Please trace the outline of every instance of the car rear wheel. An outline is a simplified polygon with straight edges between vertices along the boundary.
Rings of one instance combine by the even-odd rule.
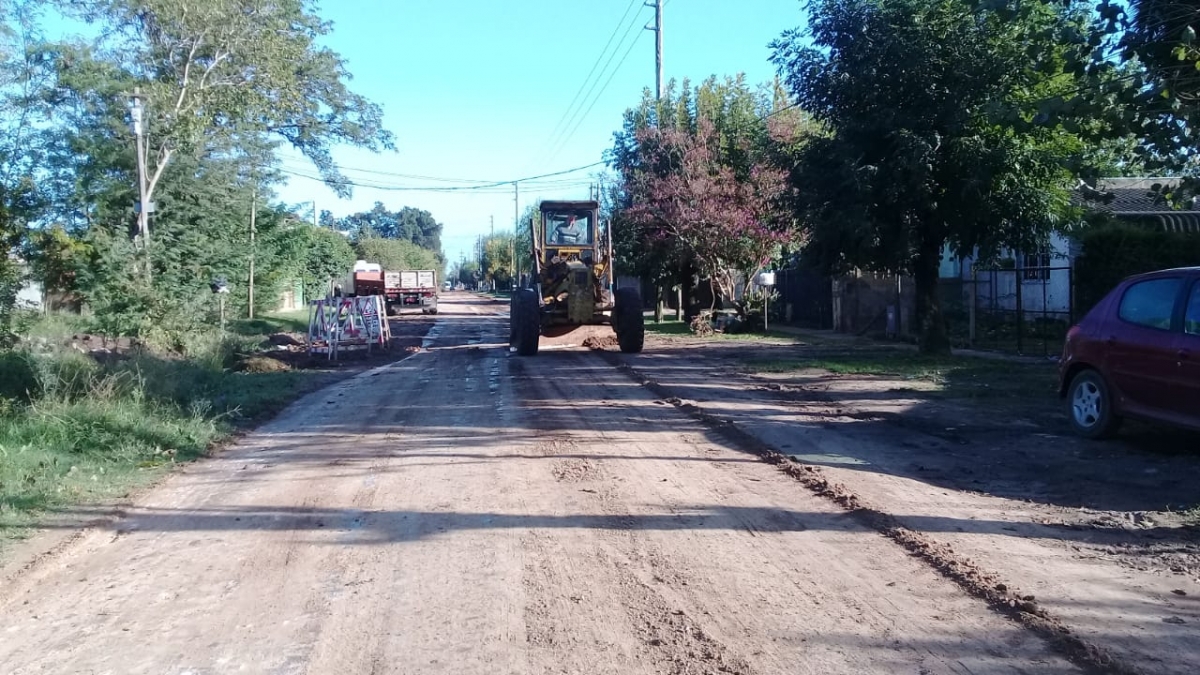
[[[1081,436],[1092,439],[1102,439],[1116,434],[1122,419],[1113,412],[1112,398],[1107,384],[1098,372],[1091,370],[1084,370],[1075,376],[1070,385],[1067,397],[1068,417],[1073,430]]]

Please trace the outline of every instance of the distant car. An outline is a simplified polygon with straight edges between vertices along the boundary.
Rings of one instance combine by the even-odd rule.
[[[445,281],[442,286],[443,290],[448,292],[452,289],[452,285],[450,281]]]
[[[1133,276],[1123,281],[1068,332],[1059,366],[1059,394],[1066,402],[1070,424],[1077,433],[1088,438],[1103,438],[1115,434],[1124,418],[1133,418],[1200,431],[1200,266],[1159,271]]]

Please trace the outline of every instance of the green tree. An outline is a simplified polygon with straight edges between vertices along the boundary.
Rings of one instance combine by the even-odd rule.
[[[660,101],[645,90],[640,105],[626,111],[623,129],[617,133],[607,159],[619,176],[605,196],[613,227],[615,251],[619,268],[652,281],[658,289],[682,286],[685,305],[689,305],[693,276],[704,275],[716,282],[728,301],[733,301],[735,275],[756,269],[792,233],[791,220],[775,211],[786,191],[779,181],[775,159],[780,144],[793,144],[792,134],[807,133],[800,125],[777,126],[773,117],[791,118],[786,95],[778,82],[751,89],[742,75],[721,79],[711,77],[694,88],[686,79],[680,86],[672,81]]]
[[[532,231],[531,224],[535,222],[539,216],[542,199],[538,199],[535,203],[527,205],[516,224],[514,245],[516,254],[513,284],[519,285],[523,277],[528,278],[533,268],[533,256]]]
[[[478,262],[473,260],[465,260],[454,264],[451,270],[450,278],[452,282],[461,283],[469,288],[474,287],[480,280],[482,276]]]
[[[360,259],[379,264],[387,271],[414,270],[433,270],[438,272],[440,277],[443,273],[443,263],[437,253],[420,247],[410,241],[384,238],[376,236],[368,236],[358,240],[354,246]]]
[[[40,217],[45,208],[45,196],[39,185],[38,169],[44,155],[37,122],[47,113],[46,104],[37,96],[53,77],[35,47],[41,40],[38,26],[41,4],[27,0],[10,0],[0,4],[0,341],[7,332],[20,282],[20,269],[9,254],[23,244],[29,227]]]
[[[44,288],[48,291],[64,294],[71,294],[77,291],[77,276],[81,268],[86,265],[92,254],[91,247],[88,243],[72,236],[60,224],[31,232],[25,245],[24,256],[30,264],[33,278],[41,282]]]
[[[301,275],[305,288],[305,297],[310,298],[324,297],[329,289],[329,281],[342,278],[351,270],[356,258],[356,252],[347,238],[336,231],[311,226],[306,228],[297,228],[296,236],[303,238],[301,247],[304,252],[304,257]]]
[[[1073,177],[1063,167],[1080,151],[1078,139],[1062,128],[1032,125],[1039,101],[1071,89],[1073,82],[1035,67],[1028,54],[1056,53],[1055,30],[1062,18],[1055,8],[1037,3],[981,9],[960,0],[818,0],[810,6],[809,29],[789,31],[773,44],[775,60],[801,107],[822,124],[825,135],[811,139],[798,159],[793,178],[800,191],[800,213],[812,236],[806,251],[828,269],[866,268],[914,275],[920,348],[928,354],[950,350],[937,290],[939,264],[946,244],[959,254],[994,255],[1004,248],[1032,250],[1043,246],[1052,228],[1068,210],[1067,188]]]
[[[420,247],[442,255],[441,238],[443,226],[427,211],[410,207],[403,207],[398,211],[390,211],[382,202],[377,202],[370,211],[356,213],[337,219],[334,225],[337,229],[350,232],[359,237],[378,237],[410,241]]]
[[[169,167],[182,156],[203,154],[216,139],[278,138],[299,150],[315,164],[328,185],[340,194],[348,196],[351,187],[338,170],[329,151],[334,144],[349,144],[375,150],[393,148],[392,135],[383,128],[380,108],[345,86],[349,76],[340,55],[318,44],[331,28],[317,16],[310,0],[214,0],[198,3],[176,0],[81,0],[65,5],[82,18],[101,25],[105,38],[102,54],[120,55],[116,67],[146,96],[149,155],[148,197],[153,199]],[[63,70],[91,67],[84,63],[59,60]],[[270,157],[242,155],[246,164],[266,162]],[[121,105],[119,98],[112,97],[108,105]]]
[[[483,254],[482,269],[485,280],[496,284],[498,288],[508,288],[512,282],[514,266],[513,264],[514,238],[513,234],[497,234],[487,237],[483,242]]]

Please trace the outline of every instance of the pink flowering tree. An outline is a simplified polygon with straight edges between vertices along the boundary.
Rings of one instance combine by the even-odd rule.
[[[797,241],[793,211],[788,208],[789,185],[787,173],[764,160],[753,159],[755,153],[747,146],[735,148],[741,158],[751,157],[738,168],[722,160],[729,154],[728,139],[722,139],[711,122],[701,117],[693,129],[648,127],[636,132],[638,169],[623,176],[632,202],[625,215],[651,237],[691,258],[700,276],[709,278],[717,294],[744,311],[736,299],[745,297],[756,274],[778,255],[782,246]]]

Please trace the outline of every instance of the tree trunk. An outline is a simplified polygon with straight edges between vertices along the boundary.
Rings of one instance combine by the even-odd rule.
[[[927,243],[921,247],[914,262],[914,275],[916,299],[916,321],[918,329],[918,344],[921,354],[948,355],[950,351],[950,342],[945,317],[942,311],[938,287],[938,281],[941,258],[941,243],[931,244]]]

